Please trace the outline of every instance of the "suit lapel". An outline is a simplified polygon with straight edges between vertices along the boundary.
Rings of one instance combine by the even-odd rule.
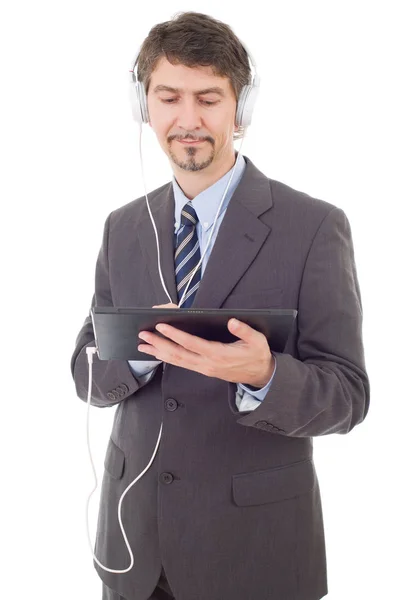
[[[254,166],[250,159],[244,157],[247,164],[242,177],[229,203],[212,250],[198,290],[193,301],[192,308],[219,308],[251,264],[269,235],[271,228],[260,220],[259,216],[273,206],[269,179]],[[165,283],[173,302],[178,305],[175,277],[174,252],[174,200],[172,182],[150,203],[159,238],[161,268]],[[164,291],[158,271],[156,238],[150,217],[142,219],[138,229],[139,238],[149,269],[159,303],[167,303],[169,300]]]
[[[176,287],[174,257],[174,222],[175,218],[174,213],[175,206],[172,181],[160,194],[153,199],[149,198],[149,202],[158,235],[160,252],[160,260],[161,270],[166,287],[172,299],[173,303],[178,304],[178,299]],[[158,301],[155,304],[164,304],[169,302],[169,299],[165,292],[159,275],[158,262],[157,242],[152,222],[146,205],[145,211],[147,216],[139,223],[138,230],[139,239],[149,272],[152,279]]]

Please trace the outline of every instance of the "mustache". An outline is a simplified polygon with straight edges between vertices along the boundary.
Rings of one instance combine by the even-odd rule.
[[[214,139],[210,136],[199,136],[195,137],[192,135],[188,134],[184,136],[178,135],[171,135],[167,137],[167,139],[168,143],[169,143],[176,139],[176,140],[180,141],[184,140],[197,141],[209,141],[213,146],[214,144]]]

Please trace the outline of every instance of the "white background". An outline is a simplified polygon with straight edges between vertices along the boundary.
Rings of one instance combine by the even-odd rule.
[[[128,103],[127,76],[135,52],[154,24],[168,20],[179,10],[202,11],[228,23],[249,47],[256,60],[262,88],[242,152],[266,175],[344,209],[351,224],[364,311],[364,345],[371,386],[371,406],[366,421],[349,434],[314,438],[314,457],[321,488],[327,545],[329,599],[334,600],[393,598],[398,592],[397,574],[399,558],[398,431],[399,414],[398,353],[398,243],[399,163],[398,21],[395,2],[245,2],[150,2],[85,0],[16,2],[2,4],[0,18],[1,92],[2,342],[1,482],[2,594],[3,598],[101,599],[101,583],[93,567],[85,529],[85,504],[94,483],[86,443],[86,404],[77,398],[69,364],[79,330],[88,313],[94,287],[94,269],[105,220],[109,212],[143,194],[138,151],[138,129],[132,120]],[[149,126],[143,131],[145,167],[149,190],[172,179],[169,164]],[[91,447],[100,480],[114,409],[91,409]],[[91,504],[92,541],[97,514],[100,484]]]

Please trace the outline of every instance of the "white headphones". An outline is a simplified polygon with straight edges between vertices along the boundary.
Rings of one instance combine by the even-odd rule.
[[[251,84],[243,86],[238,100],[235,120],[235,124],[246,128],[250,125],[253,112],[260,85],[260,79],[256,70],[256,64],[248,49],[243,42],[241,42],[247,53],[250,65],[253,69],[253,78]],[[149,117],[146,94],[143,82],[138,81],[135,71],[136,62],[140,52],[140,48],[132,62],[132,66],[129,77],[130,87],[130,97],[133,117],[135,121],[140,124],[144,124],[149,123]]]

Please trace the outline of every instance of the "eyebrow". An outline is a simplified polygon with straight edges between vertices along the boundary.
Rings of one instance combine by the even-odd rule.
[[[217,87],[212,87],[200,90],[197,90],[193,92],[196,95],[202,95],[210,93],[215,93],[225,98],[225,92],[221,87],[215,86]],[[164,85],[157,85],[154,90],[154,93],[165,91],[173,93],[180,93],[184,91],[180,88],[176,88]]]

